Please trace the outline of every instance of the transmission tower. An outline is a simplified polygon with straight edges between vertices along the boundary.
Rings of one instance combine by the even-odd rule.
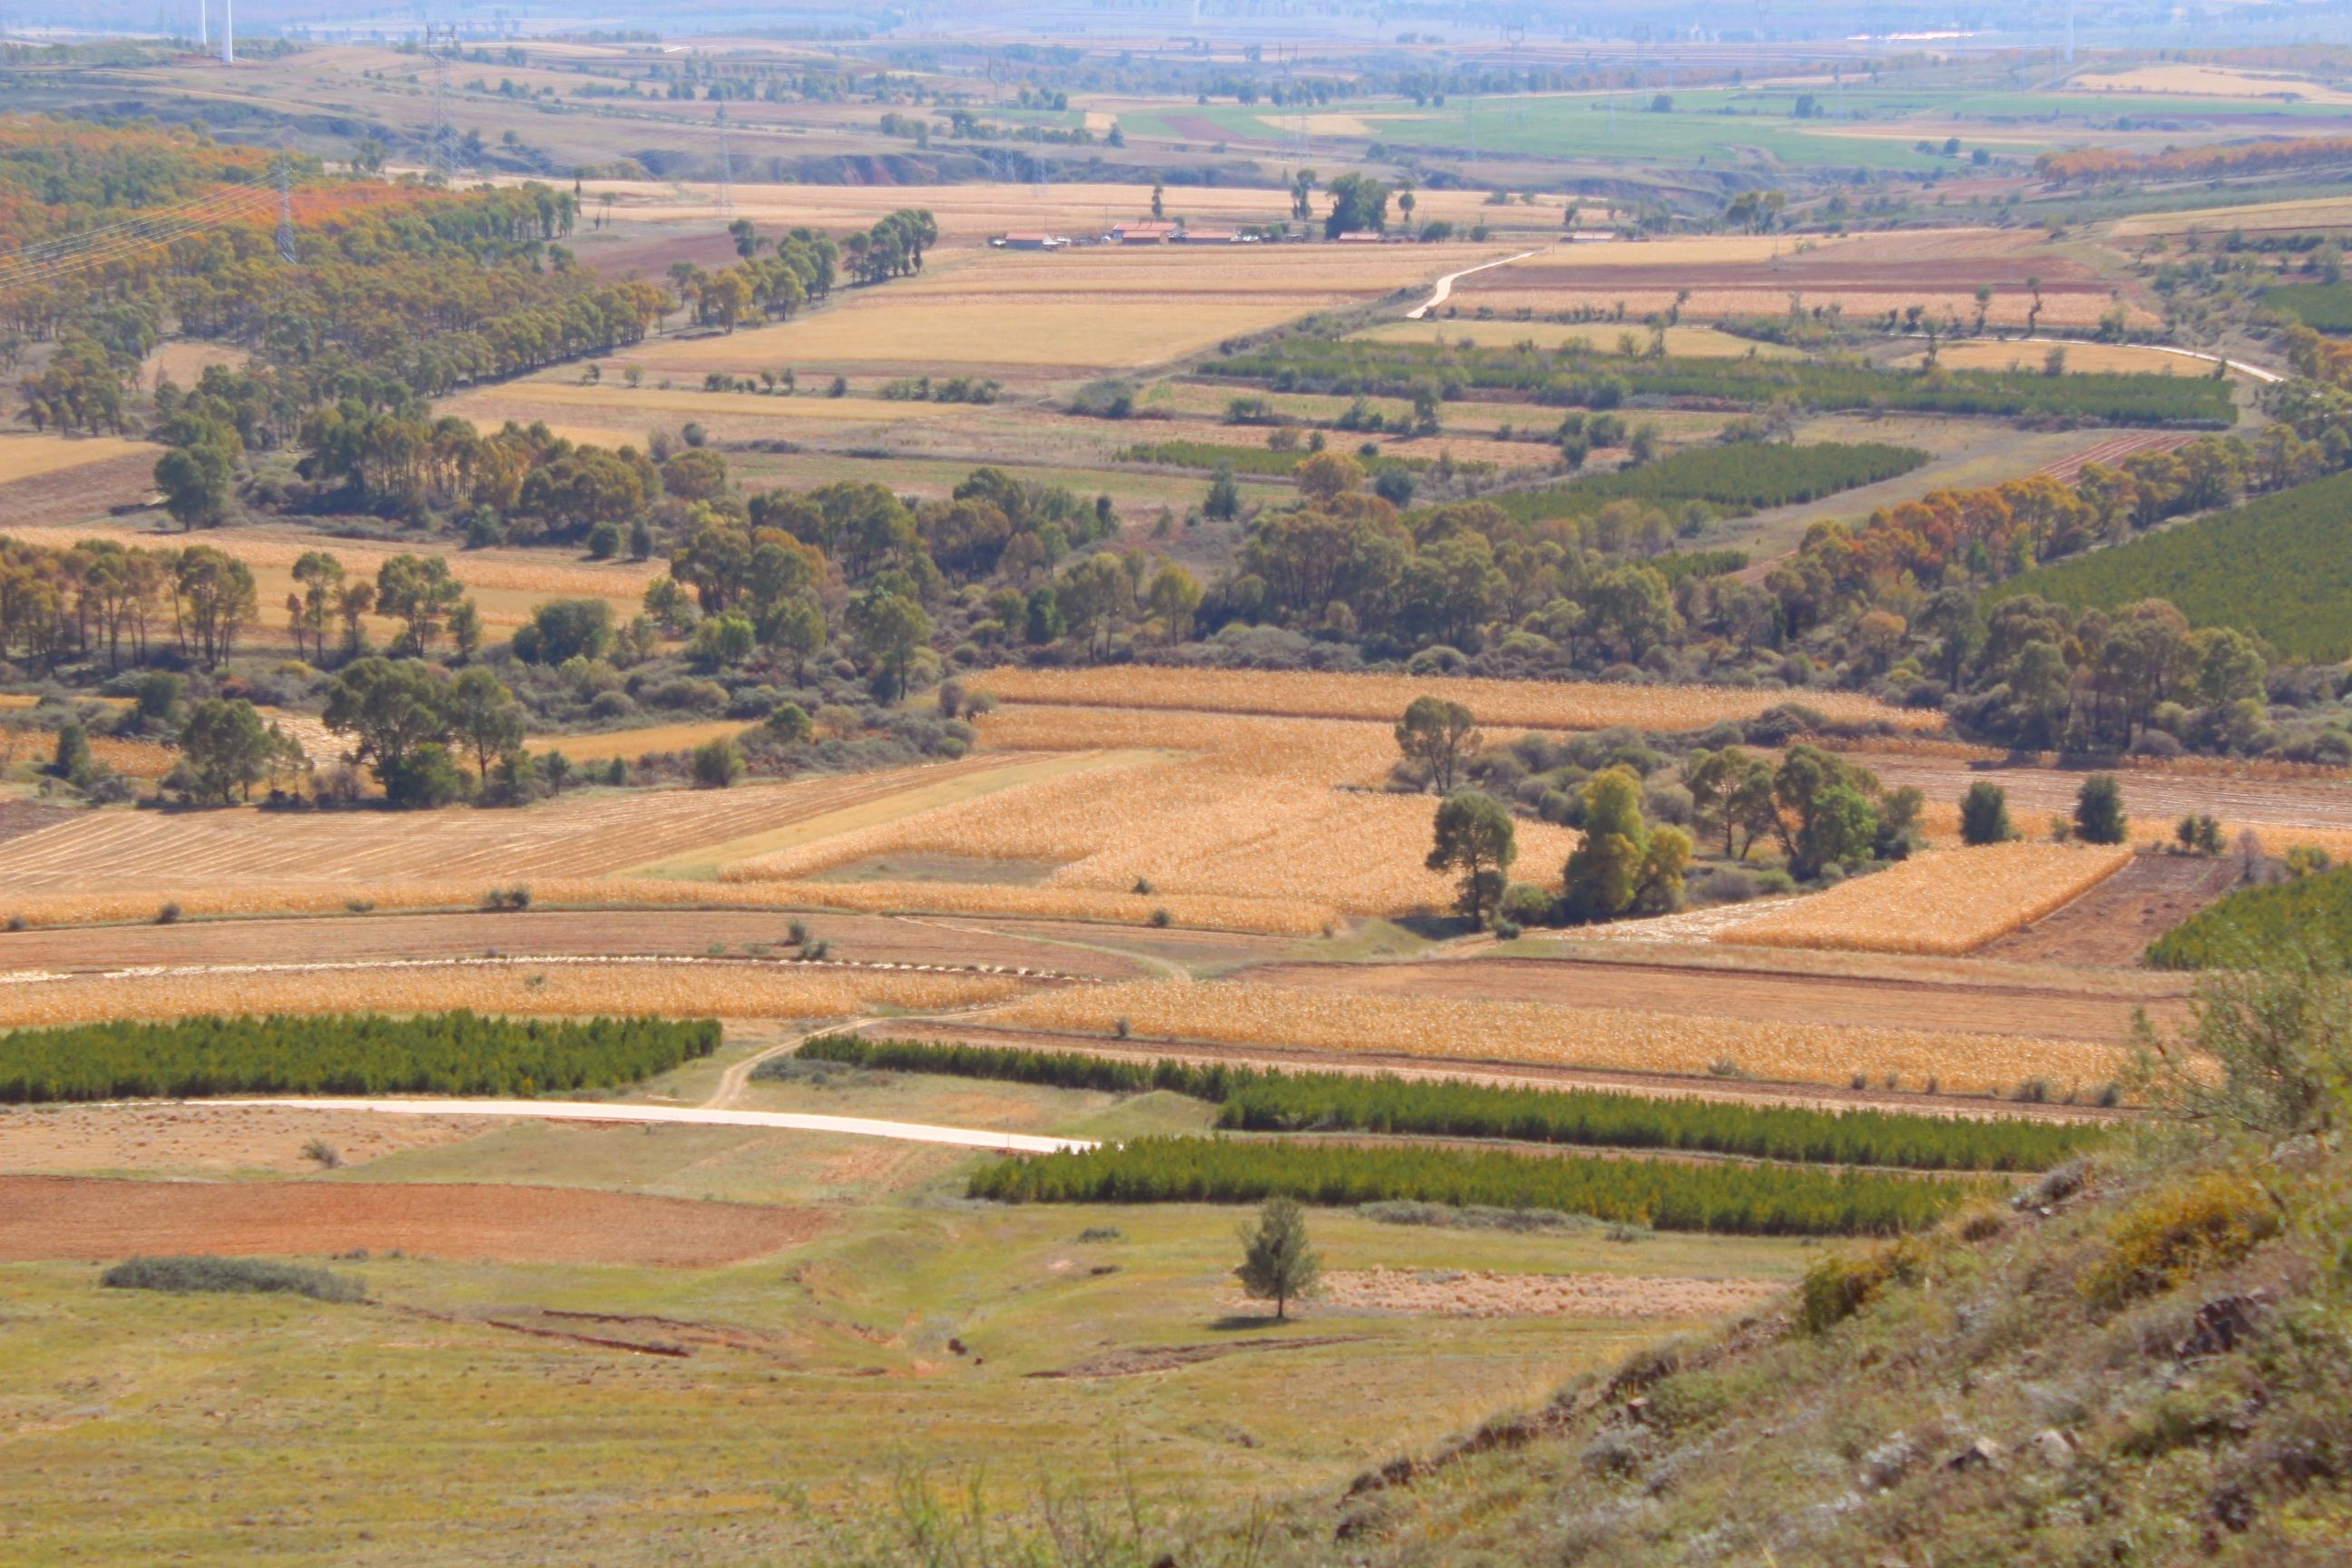
[[[726,105],[723,100],[718,107],[716,119],[720,172],[719,200],[719,213],[721,217],[731,221],[735,215],[731,157]]]
[[[1512,81],[1512,92],[1509,120],[1514,126],[1522,125],[1525,120],[1525,98],[1527,84],[1521,70],[1521,49],[1527,36],[1525,21],[1516,18],[1504,25],[1504,36],[1508,47]]]
[[[454,160],[450,145],[451,131],[448,116],[447,89],[449,65],[448,53],[456,47],[456,29],[453,23],[445,28],[428,22],[425,27],[425,50],[434,66],[433,120],[429,154],[429,172],[446,184],[454,179]]]
[[[278,218],[276,239],[278,256],[281,263],[291,266],[297,258],[291,194],[290,153],[281,145],[276,169],[278,195]]]

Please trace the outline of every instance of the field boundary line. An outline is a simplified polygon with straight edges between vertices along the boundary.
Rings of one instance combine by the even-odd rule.
[[[194,1101],[112,1102],[118,1106],[144,1106],[157,1103],[226,1108],[287,1109],[393,1115],[567,1121],[627,1124],[656,1123],[717,1126],[829,1133],[1009,1152],[1043,1153],[1086,1151],[1098,1146],[1092,1141],[829,1115],[572,1101],[285,1098],[278,1099],[212,1099]]]

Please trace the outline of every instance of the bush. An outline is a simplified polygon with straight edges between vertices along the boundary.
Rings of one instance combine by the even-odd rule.
[[[2177,970],[2233,967],[2244,963],[2251,953],[2276,950],[2291,942],[2302,942],[2352,964],[2352,867],[2235,891],[2160,937],[2148,950],[2148,961],[2156,967]]]
[[[1907,1238],[1864,1258],[1830,1254],[1816,1260],[1808,1269],[1801,1285],[1798,1325],[1803,1332],[1818,1336],[1863,1310],[1889,1282],[1915,1283],[1925,1268],[1926,1254],[1919,1242]]]
[[[2129,823],[2123,808],[2120,786],[2112,774],[2093,774],[2081,785],[2072,824],[2074,836],[2090,844],[2116,845],[2126,842]]]
[[[1960,826],[1963,843],[1973,847],[2006,842],[2017,837],[2008,812],[2005,790],[1994,784],[1980,781],[1970,785],[1961,804]]]
[[[378,1097],[393,1094],[508,1097],[632,1083],[710,1054],[720,1041],[715,1021],[631,1018],[557,1021],[494,1019],[463,1012],[396,1018],[365,1016],[199,1017],[156,1024],[119,1022],[52,1029],[25,1029],[0,1037],[0,1104],[144,1098],[195,1099],[242,1093]]]
[[[2112,1310],[2136,1299],[2169,1290],[2206,1272],[2237,1261],[2280,1229],[2277,1213],[2261,1185],[2243,1174],[2216,1171],[2158,1190],[2136,1202],[2112,1223],[2107,1254],[2077,1281],[2081,1294],[2097,1307]]]
[[[140,1257],[108,1268],[100,1279],[103,1288],[157,1290],[173,1293],[292,1293],[332,1303],[354,1303],[365,1299],[361,1282],[326,1270],[259,1259],[210,1257]]]
[[[730,788],[744,775],[745,764],[740,751],[730,738],[719,737],[695,747],[691,759],[691,773],[696,788]]]

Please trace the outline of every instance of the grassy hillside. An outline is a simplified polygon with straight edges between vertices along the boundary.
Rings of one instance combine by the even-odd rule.
[[[2288,656],[2333,660],[2352,656],[2352,546],[2347,546],[2344,519],[2352,512],[2352,473],[2343,473],[2242,505],[2224,512],[2026,574],[2003,586],[2002,597],[2027,592],[2066,603],[2110,608],[2157,596],[2171,601],[2197,626],[2230,626],[2260,635]]]

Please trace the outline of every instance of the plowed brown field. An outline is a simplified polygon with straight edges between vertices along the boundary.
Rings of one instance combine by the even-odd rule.
[[[825,1227],[823,1216],[811,1210],[681,1200],[586,1190],[511,1186],[295,1182],[226,1184],[145,1182],[32,1176],[0,1178],[0,1260],[110,1259],[142,1254],[328,1256],[362,1248],[459,1259],[712,1267],[761,1257],[814,1239]]]

